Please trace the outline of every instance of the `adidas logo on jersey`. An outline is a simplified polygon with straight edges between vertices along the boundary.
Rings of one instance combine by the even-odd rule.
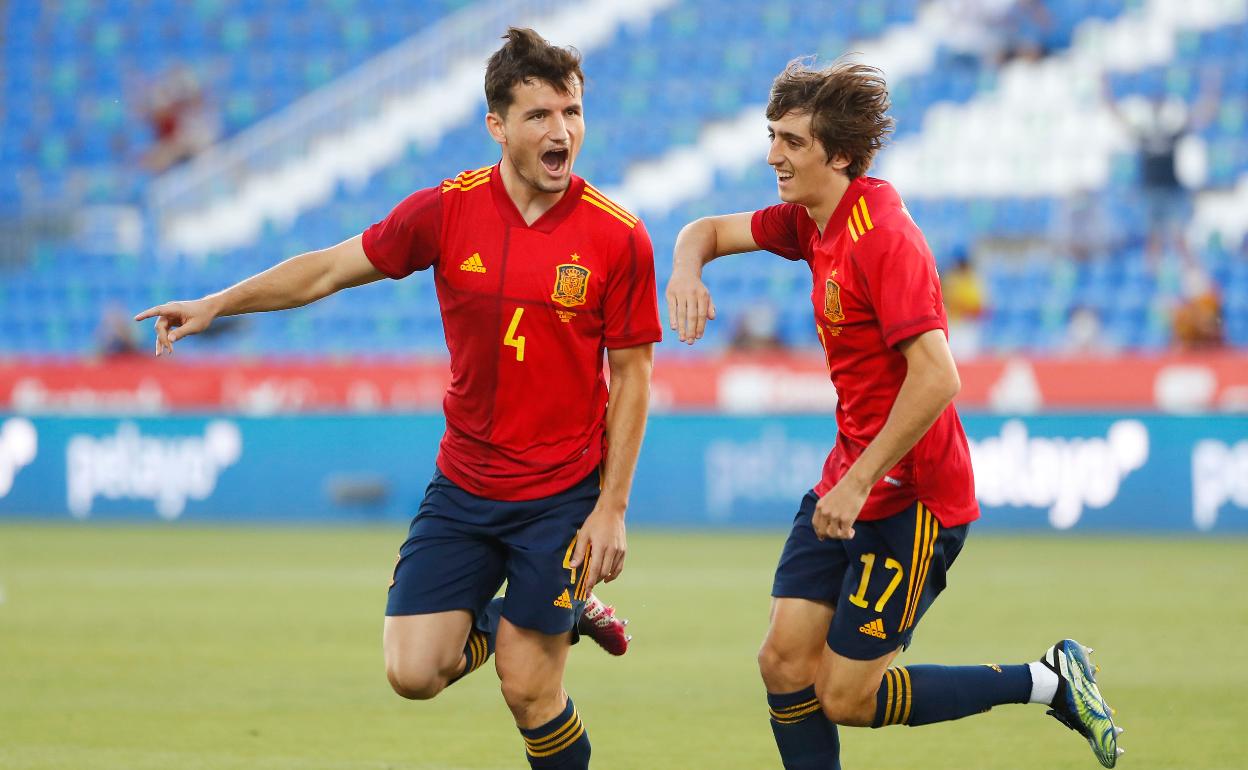
[[[878,618],[868,623],[860,626],[859,631],[864,634],[881,639],[885,639],[886,635],[882,618]]]
[[[553,601],[554,606],[571,610],[572,606],[569,591],[565,587],[560,596]]]
[[[486,273],[487,271],[479,253],[475,253],[461,263],[460,268],[463,271],[479,273]]]

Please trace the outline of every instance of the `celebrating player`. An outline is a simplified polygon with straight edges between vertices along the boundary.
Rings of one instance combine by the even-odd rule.
[[[626,550],[624,517],[648,408],[653,345],[660,337],[652,248],[643,224],[571,171],[584,137],[581,60],[575,50],[552,46],[531,30],[511,28],[487,65],[487,129],[503,150],[501,161],[412,194],[381,221],[336,247],[302,254],[222,292],[194,301],[165,304],[140,313],[136,320],[157,316],[157,355],[171,351],[177,339],[202,331],[218,316],[299,307],[348,287],[433,268],[453,377],[444,402],[446,425],[434,475],[399,554],[388,596],[383,643],[388,678],[397,694],[425,700],[482,665],[493,652],[503,694],[524,740],[532,768],[587,768],[590,740],[562,681],[568,650],[578,627],[615,655],[626,650],[623,622],[589,592],[599,580],[613,581],[623,570]],[[604,349],[610,369],[610,399],[603,373]],[[506,580],[506,594],[490,601]]]
[[[786,769],[840,768],[837,726],[923,725],[973,715],[1005,703],[1046,703],[1050,714],[1085,737],[1102,765],[1112,768],[1121,752],[1110,709],[1099,692],[1087,649],[1067,638],[1048,649],[1040,661],[1019,665],[889,667],[898,653],[909,645],[914,628],[940,591],[978,512],[967,441],[952,401],[961,384],[947,343],[947,324],[934,258],[895,190],[886,182],[864,176],[891,125],[886,85],[879,70],[845,61],[817,70],[798,60],[774,80],[767,111],[771,141],[767,161],[776,171],[780,203],[755,212],[701,218],[682,229],[675,246],[673,274],[666,292],[672,328],[686,344],[699,340],[716,309],[700,276],[704,264],[723,255],[764,249],[811,268],[816,327],[839,399],[836,414],[838,434],[818,484],[803,498],[775,574],[770,627],[759,655],[775,739]]]

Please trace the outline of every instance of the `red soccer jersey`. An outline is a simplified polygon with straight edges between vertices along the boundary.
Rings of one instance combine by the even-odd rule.
[[[935,261],[921,233],[891,185],[878,179],[861,177],[852,181],[822,235],[804,207],[794,204],[775,205],[755,212],[752,219],[753,237],[760,246],[790,260],[805,260],[812,271],[815,322],[838,398],[836,416],[839,432],[815,491],[821,497],[837,483],[883,427],[907,373],[906,359],[895,347],[902,341],[936,328],[949,333]],[[956,409],[950,404],[907,455],[872,488],[859,519],[872,520],[893,516],[918,500],[928,506],[944,526],[955,526],[978,518],[969,448]]]
[[[468,172],[407,197],[384,219],[363,232],[363,249],[378,270],[395,279],[432,266],[451,365],[451,382],[443,404],[447,424],[436,463],[442,472],[461,487],[484,498],[509,501],[534,499],[565,491],[593,471],[604,458],[607,387],[603,373],[604,350],[657,342],[661,339],[652,247],[643,223],[576,176],[559,202],[531,225],[527,225],[506,191],[497,165]]]

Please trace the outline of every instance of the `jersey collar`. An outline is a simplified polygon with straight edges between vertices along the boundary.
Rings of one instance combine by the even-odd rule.
[[[490,185],[496,208],[500,215],[509,226],[524,228],[548,234],[561,224],[576,208],[584,189],[585,183],[583,179],[573,174],[568,188],[556,204],[530,225],[526,222],[507,192],[502,179],[501,161],[493,167],[490,179]]]

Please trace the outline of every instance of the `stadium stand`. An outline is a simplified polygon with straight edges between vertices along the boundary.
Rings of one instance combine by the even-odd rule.
[[[1153,56],[1127,64],[1087,58],[1160,4],[1118,0],[1056,0],[1046,3],[1047,21],[1030,33],[1044,55],[1037,62],[976,58],[941,44],[930,29],[942,1],[885,0],[835,15],[811,3],[685,0],[657,5],[645,24],[619,23],[600,44],[586,47],[588,137],[576,171],[624,199],[647,218],[662,283],[679,226],[705,213],[758,208],[774,200],[774,177],[762,160],[766,140],[759,105],[774,74],[797,53],[831,58],[847,50],[890,53],[889,40],[929,38],[925,56],[889,65],[898,131],[876,172],[896,181],[943,266],[961,249],[974,253],[992,305],[982,336],[985,352],[1061,353],[1067,343],[1071,314],[1082,308],[1097,315],[1111,349],[1156,350],[1171,344],[1170,311],[1182,289],[1183,270],[1176,254],[1146,255],[1148,224],[1133,144],[1102,108],[1056,129],[1065,135],[1010,132],[993,111],[1021,92],[1088,105],[1100,97],[1098,67],[1110,72],[1109,93],[1126,108],[1161,95],[1190,112],[1201,102],[1202,72],[1218,70],[1222,96],[1213,119],[1188,135],[1196,171],[1184,179],[1199,190],[1191,233],[1201,262],[1220,289],[1229,342],[1248,345],[1248,255],[1241,244],[1248,193],[1248,3],[1192,1],[1190,24],[1150,22]],[[393,3],[305,3],[297,24],[277,24],[270,3],[196,2],[172,21],[170,3],[156,0],[134,14],[110,3],[9,3],[0,207],[11,217],[67,197],[93,207],[143,204],[152,179],[136,169],[136,157],[152,141],[134,99],[140,76],[181,64],[191,67],[221,110],[227,136],[275,114],[392,44],[416,34],[465,3],[442,0],[397,13]],[[156,248],[158,224],[150,211],[133,224],[135,248],[93,248],[89,239],[34,237],[19,264],[0,264],[0,355],[80,356],[95,351],[94,328],[110,303],[138,309],[160,300],[215,290],[291,254],[335,242],[360,231],[413,189],[496,158],[496,148],[478,124],[485,107],[479,105],[436,140],[408,141],[398,156],[364,179],[338,181],[289,217],[269,218],[246,246],[170,255]],[[365,287],[297,313],[245,319],[179,354],[191,356],[392,356],[443,351],[432,282],[420,279]],[[813,346],[804,273],[777,259],[728,259],[707,277],[725,312],[709,332],[710,351],[725,349],[745,307],[773,306],[781,339],[790,346]],[[1059,238],[1080,194],[1101,202],[1111,235],[1089,255],[1072,259]],[[701,177],[686,197],[658,205],[630,193],[640,172]],[[758,142],[728,155],[749,162],[687,165],[701,147],[711,147],[727,125],[737,143],[754,131]],[[1004,183],[976,185],[997,162],[994,147],[1030,150],[1021,166],[1004,155]],[[933,159],[960,143],[976,148],[953,170]],[[1096,152],[1044,153],[1088,135],[1097,135]],[[668,341],[662,346],[668,354],[703,355]],[[1063,66],[1081,75],[1063,81]],[[1221,15],[1198,12],[1216,4]],[[966,116],[989,122],[980,130]]]

